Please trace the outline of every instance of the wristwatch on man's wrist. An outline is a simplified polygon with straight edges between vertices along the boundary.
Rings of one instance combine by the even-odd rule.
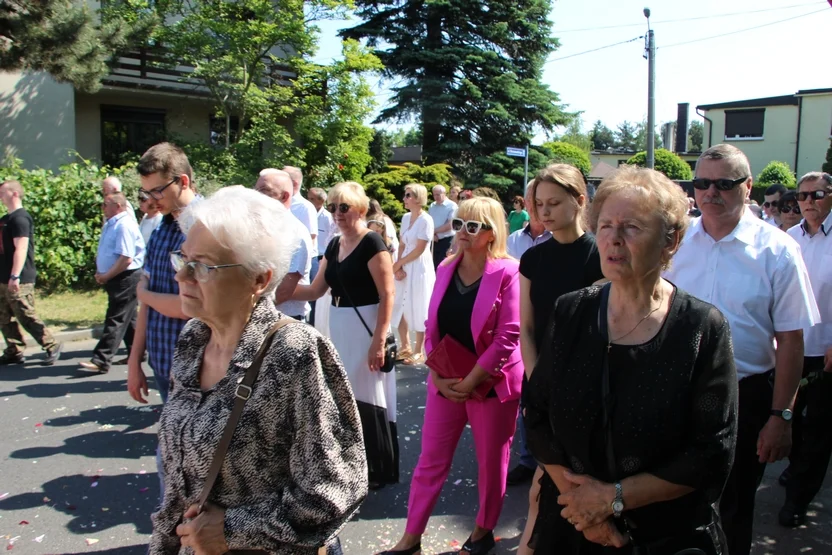
[[[612,510],[614,518],[620,518],[624,510],[623,490],[620,482],[614,483],[615,491],[615,497],[611,505]]]
[[[19,280],[20,278],[20,276],[18,275],[10,275],[10,280]]]
[[[782,410],[777,410],[773,409],[769,412],[772,416],[776,416],[787,422],[792,421],[793,415],[793,411],[787,408]]]

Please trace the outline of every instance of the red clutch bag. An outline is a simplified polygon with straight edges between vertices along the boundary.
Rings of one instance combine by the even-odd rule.
[[[436,372],[441,378],[448,379],[453,378],[464,379],[471,371],[477,363],[478,357],[447,333],[431,352],[425,361],[425,365]],[[471,398],[482,401],[494,385],[495,379],[491,377],[482,382],[471,394]]]

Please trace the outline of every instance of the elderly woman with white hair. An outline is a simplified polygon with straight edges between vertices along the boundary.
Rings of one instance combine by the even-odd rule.
[[[160,420],[159,438],[165,477],[164,499],[153,520],[150,554],[200,553],[219,554],[230,552],[290,554],[340,552],[336,534],[355,512],[367,492],[367,467],[358,412],[345,371],[331,342],[313,329],[278,312],[270,298],[287,271],[293,236],[289,212],[275,200],[239,186],[223,188],[209,199],[190,205],[178,219],[186,238],[179,251],[171,253],[183,312],[191,318],[179,337],[172,369],[172,389]]]

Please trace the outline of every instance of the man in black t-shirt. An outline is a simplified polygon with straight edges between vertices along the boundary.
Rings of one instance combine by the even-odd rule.
[[[20,329],[20,325],[36,339],[47,353],[43,365],[53,365],[60,355],[62,344],[56,342],[52,335],[36,314],[34,308],[34,285],[36,277],[34,254],[33,220],[21,204],[24,192],[20,183],[16,181],[6,181],[0,185],[0,199],[9,213],[0,219],[0,328],[6,340],[7,347],[0,357],[0,365],[23,363],[25,344]]]

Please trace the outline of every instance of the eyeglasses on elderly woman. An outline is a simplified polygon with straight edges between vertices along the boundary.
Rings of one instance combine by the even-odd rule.
[[[452,229],[457,232],[465,228],[465,231],[470,235],[475,236],[482,230],[491,230],[492,226],[483,222],[471,220],[466,221],[459,218],[452,218]]]
[[[239,263],[235,264],[207,265],[198,261],[187,261],[182,252],[178,250],[170,252],[170,258],[173,268],[178,273],[187,267],[187,275],[192,278],[201,283],[205,283],[210,279],[212,272],[219,269],[244,266]]]

